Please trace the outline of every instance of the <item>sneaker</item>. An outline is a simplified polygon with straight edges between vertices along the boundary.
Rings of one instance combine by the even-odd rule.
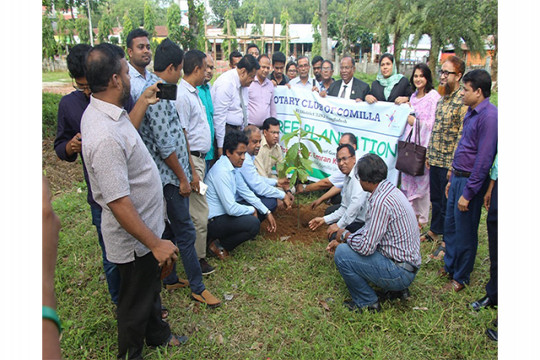
[[[217,307],[221,305],[221,301],[214,296],[207,290],[206,289],[200,294],[192,293],[191,295],[193,299],[202,303],[204,303],[208,306],[212,308]]]
[[[177,282],[173,284],[165,284],[163,285],[166,290],[173,290],[181,288],[183,288],[189,285],[189,281],[184,279],[180,279],[180,277]]]
[[[208,275],[214,272],[215,272],[215,267],[211,266],[204,258],[200,258],[199,261],[202,273],[202,275]]]

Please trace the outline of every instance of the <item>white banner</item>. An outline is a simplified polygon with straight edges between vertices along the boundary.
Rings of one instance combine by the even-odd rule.
[[[300,126],[293,111],[299,112],[305,130],[326,136],[331,140],[331,144],[316,136],[311,137],[319,141],[323,151],[320,154],[312,143],[307,140],[306,144],[310,150],[310,158],[314,161],[313,166],[314,170],[309,179],[313,181],[324,178],[339,170],[337,166],[336,151],[342,133],[350,132],[356,135],[358,141],[357,160],[366,153],[370,152],[378,155],[388,164],[388,180],[397,185],[398,172],[395,168],[397,153],[397,143],[404,130],[410,109],[408,105],[397,105],[387,102],[378,102],[374,104],[329,96],[321,97],[317,93],[293,87],[277,86],[275,89],[274,100],[282,134],[292,132]],[[280,144],[285,152],[287,149],[282,141]],[[295,143],[295,138],[288,142],[290,146]]]

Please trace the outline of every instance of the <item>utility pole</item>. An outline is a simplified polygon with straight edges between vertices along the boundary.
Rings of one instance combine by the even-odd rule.
[[[90,5],[89,0],[86,0],[87,6],[88,15],[90,36],[90,44],[93,48],[94,45],[93,35],[93,29],[92,25],[91,16]]]
[[[328,26],[327,22],[328,22],[327,0],[320,0],[320,11],[319,15],[321,28],[321,56],[326,60],[328,56]]]

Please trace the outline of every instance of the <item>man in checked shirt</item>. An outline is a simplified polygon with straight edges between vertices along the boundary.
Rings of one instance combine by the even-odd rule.
[[[369,205],[365,225],[353,234],[341,228],[335,239],[328,244],[327,251],[331,253],[335,252],[334,260],[352,296],[352,300],[343,302],[350,310],[365,309],[372,312],[380,311],[379,299],[375,291],[369,284],[372,283],[386,291],[388,296],[407,298],[408,288],[414,279],[421,263],[419,232],[414,211],[404,194],[387,180],[387,165],[377,154],[367,153],[356,164],[357,176],[364,191],[371,193],[368,199]]]

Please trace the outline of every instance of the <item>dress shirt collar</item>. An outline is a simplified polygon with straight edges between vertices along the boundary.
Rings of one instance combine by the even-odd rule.
[[[226,155],[222,155],[220,159],[223,163],[223,168],[228,171],[234,172],[235,168],[234,167],[227,156]]]
[[[347,84],[343,78],[342,81],[342,85],[347,85],[348,87],[350,83],[351,85],[354,78],[351,78]]]
[[[90,105],[94,107],[98,110],[106,114],[115,121],[119,120],[123,114],[127,114],[126,110],[111,103],[100,100],[91,95]]]
[[[180,83],[180,85],[185,87],[188,91],[192,93],[197,93],[198,95],[198,90],[194,87],[188,82],[184,79],[182,79]]]
[[[271,84],[271,82],[268,78],[264,78],[263,82],[261,83],[258,77],[259,76],[255,76],[253,83],[254,82],[259,83],[261,87],[268,86],[266,85]],[[273,87],[273,84],[272,85]]]
[[[489,98],[485,98],[482,102],[477,105],[474,109],[471,109],[471,107],[468,108],[468,113],[477,113],[477,114],[483,111],[490,103]]]
[[[140,77],[146,79],[148,79],[151,74],[145,67],[145,73],[143,76],[129,61],[128,64],[130,71],[130,77],[132,72],[135,76]]]
[[[264,147],[270,148],[271,150],[271,148],[267,142],[266,138],[263,132],[261,142],[261,148]],[[278,142],[274,147],[280,144]]]

